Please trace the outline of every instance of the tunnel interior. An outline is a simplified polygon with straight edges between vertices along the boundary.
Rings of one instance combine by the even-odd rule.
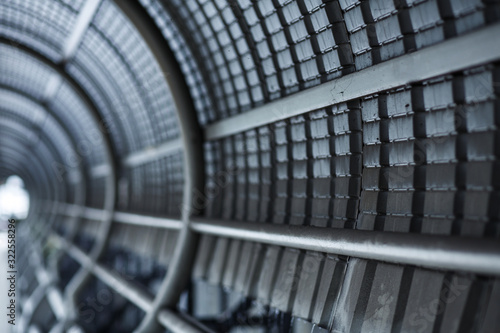
[[[16,307],[12,332],[280,332],[312,333],[343,332],[500,332],[500,2],[496,0],[9,0],[0,0],[0,188],[1,223],[15,237]]]

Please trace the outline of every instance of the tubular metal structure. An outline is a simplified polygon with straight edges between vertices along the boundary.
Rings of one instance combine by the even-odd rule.
[[[99,0],[0,0],[0,189],[14,174],[22,178],[31,202],[28,218],[16,222],[17,332],[310,332],[495,332],[500,326],[500,85],[500,2],[491,0],[230,0],[149,0],[127,1]]]

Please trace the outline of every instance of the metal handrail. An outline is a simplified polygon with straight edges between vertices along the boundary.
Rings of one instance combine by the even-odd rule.
[[[452,270],[480,274],[500,276],[500,244],[497,240],[460,236],[433,235],[396,232],[369,231],[365,230],[324,228],[319,227],[218,220],[202,218],[192,218],[190,228],[197,233],[250,241],[266,244],[368,259],[408,265],[413,265],[441,270]],[[121,222],[132,223],[131,219],[135,218],[135,225],[153,226],[164,229],[174,229],[172,223],[182,224],[180,220],[139,215],[120,212],[116,212],[113,217],[115,222]],[[149,219],[155,221],[154,225],[148,224]],[[115,216],[122,217],[122,221],[115,219]]]

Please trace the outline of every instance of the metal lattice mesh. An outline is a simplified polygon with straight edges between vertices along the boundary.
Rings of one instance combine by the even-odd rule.
[[[2,55],[2,71],[1,84],[5,87],[16,89],[21,93],[29,95],[39,101],[43,101],[47,83],[54,76],[58,76],[55,72],[36,60],[18,51],[11,47],[4,46],[1,51]],[[60,118],[65,126],[69,127],[71,132],[79,137],[76,141],[79,145],[78,149],[87,151],[91,160],[90,164],[98,164],[103,162],[103,154],[100,147],[94,143],[98,140],[102,140],[96,132],[98,129],[92,126],[88,115],[88,111],[78,96],[77,96],[63,83],[56,94],[53,102],[48,105],[46,112],[57,114]],[[68,115],[65,111],[69,109],[73,111],[74,115]],[[23,66],[18,65],[19,59],[22,59]],[[32,117],[37,120],[37,115]],[[83,129],[82,133],[79,129]]]
[[[41,63],[27,57],[21,52],[17,51],[13,48],[6,45],[0,45],[0,68],[2,72],[2,76],[0,78],[2,85],[14,88],[25,92],[37,100],[42,100],[44,91],[39,87],[42,87],[48,82],[50,77],[53,72],[41,64]],[[22,60],[22,65],[18,64],[19,60]],[[26,84],[26,82],[30,82],[32,84]]]
[[[420,83],[331,107],[207,144],[207,172],[210,177],[209,184],[225,179],[224,186],[219,183],[218,192],[210,201],[206,216],[231,220],[310,225],[329,228],[350,228],[387,231],[486,237],[498,237],[498,215],[492,205],[496,192],[491,185],[496,157],[494,139],[498,130],[493,119],[494,104],[498,97],[494,87],[496,67],[481,67]],[[358,331],[362,327],[371,330],[411,327],[412,300],[422,280],[432,280],[436,287],[416,297],[423,304],[445,290],[447,284],[457,280],[485,291],[489,282],[481,282],[458,275],[448,275],[423,269],[417,270],[363,260],[335,258],[331,265],[324,254],[261,246],[255,243],[203,236],[193,276],[235,290],[266,305],[325,326],[334,321],[333,329],[341,331]],[[406,312],[399,311],[392,302],[387,304],[387,313],[392,319],[380,319],[372,313],[377,305],[376,299],[398,294]],[[324,313],[339,296],[340,288],[347,288],[339,302],[345,305],[347,315]],[[313,297],[321,297],[310,285],[310,280],[325,286],[333,280],[333,291],[312,303]],[[389,275],[394,281],[391,287],[404,289],[383,290]],[[414,282],[404,283],[403,274],[414,276]],[[315,266],[329,269],[323,277]],[[364,319],[355,314],[360,306]],[[467,327],[473,323],[464,319],[463,325]],[[464,297],[463,304],[473,304]]]
[[[342,104],[325,110],[317,111],[305,117],[300,116],[243,134],[212,143],[213,147],[218,147],[221,151],[212,156],[223,156],[223,162],[207,161],[207,167],[211,167],[213,171],[208,177],[216,178],[218,174],[236,169],[228,178],[227,183],[214,200],[214,206],[207,212],[209,216],[231,219],[291,224],[298,224],[339,227],[352,226],[356,215],[357,203],[359,199],[361,138],[359,106]],[[259,213],[259,219],[253,214]],[[211,165],[217,163],[217,168]],[[219,205],[219,211],[214,210]]]
[[[166,4],[167,8],[178,13],[183,18],[178,24],[181,30],[189,31],[190,39],[185,41],[203,55],[199,61],[202,75],[211,85],[208,92],[219,113],[215,119],[210,110],[206,110],[199,104],[197,108],[202,123],[212,121],[247,110],[249,105],[254,106],[340,76],[344,73],[362,69],[479,27],[485,24],[483,13],[484,6],[479,0],[471,3],[450,1],[438,6],[437,1],[402,2],[397,5],[390,1],[361,2],[357,1],[288,1],[280,2],[264,1],[253,3],[248,1],[234,2],[193,2]],[[181,54],[187,51],[173,48],[181,65],[191,61]],[[147,4],[152,12],[158,7],[157,3]],[[159,26],[168,24],[157,22]]]
[[[89,165],[100,165],[105,162],[105,154],[102,148],[103,139],[99,128],[93,124],[86,107],[71,88],[66,84],[62,84],[60,88],[55,95],[54,100],[49,106],[52,110],[62,118],[71,133],[78,133],[77,145],[76,149],[87,158],[90,159]],[[70,116],[65,110],[73,110]],[[79,133],[81,129],[85,130]],[[74,114],[78,114],[77,118]]]
[[[142,116],[137,124],[140,132],[145,134],[151,131],[147,128],[152,127],[155,135],[151,142],[147,141],[147,145],[161,142],[178,136],[174,106],[167,87],[161,76],[163,75],[152,58],[151,53],[145,52],[146,48],[134,29],[111,3],[105,2],[97,13],[93,23],[96,29],[102,33],[116,49],[114,52],[110,50],[102,52],[109,55],[110,59],[99,59],[106,63],[107,69],[111,75],[124,76],[120,79],[131,85],[123,87],[126,106],[132,110],[131,114],[137,117]],[[99,45],[105,50],[106,46],[97,34],[94,38],[95,46],[88,48],[92,50]],[[144,116],[147,108],[149,116]],[[113,59],[113,57],[124,57],[121,59]],[[143,99],[149,105],[144,105]],[[112,54],[116,52],[116,56]]]
[[[497,128],[493,120],[493,106],[497,97],[493,90],[493,73],[497,70],[480,68],[425,83],[421,85],[384,94],[365,101],[363,106],[364,136],[366,147],[364,157],[364,188],[361,204],[362,217],[359,222],[361,228],[397,231],[417,231],[428,233],[473,235],[478,236],[486,234],[490,236],[499,234],[489,221],[493,222],[495,217],[489,213],[488,207],[492,193],[492,181],[495,153],[492,145]]]
[[[63,331],[74,325],[85,331],[129,332],[142,325],[146,331],[186,329],[237,332],[245,330],[279,332],[485,332],[497,326],[500,283],[498,160],[499,50],[493,36],[498,30],[500,4],[493,0],[369,0],[144,0],[138,1],[1,1],[0,6],[0,128],[0,182],[16,170],[31,190],[37,223],[32,219],[21,225],[19,235],[30,248],[19,257],[20,316],[24,319],[18,331]],[[97,313],[81,311],[108,288],[116,288],[112,300]],[[90,152],[82,153],[82,146],[91,144]]]
[[[173,51],[185,76],[186,81],[188,84],[192,98],[198,112],[198,119],[201,124],[205,124],[210,120],[214,120],[214,108],[211,104],[207,92],[207,87],[202,77],[202,74],[194,58],[194,54],[188,46],[184,36],[173,21],[175,17],[171,17],[170,15],[157,0],[141,0],[141,4],[145,7],[161,31],[166,40]]]
[[[89,68],[90,64],[82,68],[76,60],[67,66],[67,71],[75,80],[91,97],[93,102],[100,111],[102,115],[103,122],[110,133],[113,140],[113,144],[119,155],[125,154],[134,149],[134,137],[130,128],[127,123],[122,123],[120,119],[120,114],[115,111],[112,105],[120,105],[114,98],[114,91],[104,84],[102,80],[99,80],[101,71],[97,69],[91,76],[85,72],[84,68]]]
[[[182,167],[182,154],[180,153],[137,167],[130,170],[129,176],[130,182],[128,186],[130,195],[128,210],[136,212],[148,212],[154,215],[171,216],[179,217],[181,212],[183,185],[184,181]]]
[[[119,55],[113,48],[112,44],[102,38],[98,31],[90,28],[83,39],[81,48],[83,49],[76,54],[75,61],[85,68],[86,72],[91,73],[101,73],[94,80],[103,85],[111,104],[112,109],[108,111],[116,114],[116,118],[121,122],[123,127],[128,126],[127,135],[135,138],[130,140],[134,151],[154,144],[158,141],[153,137],[153,132],[151,122],[147,117],[144,110],[143,102],[137,96],[138,93],[137,88],[134,84],[133,75],[126,63],[121,60]],[[117,86],[116,82],[123,82],[124,87]]]
[[[67,7],[56,1],[2,1],[1,5],[0,16],[1,26],[0,35],[4,36],[15,41],[23,42],[28,41],[36,49],[50,58],[56,61],[60,60],[63,45],[70,31],[74,24],[76,17],[75,11]]]
[[[41,133],[47,132],[51,133],[50,138],[53,145],[57,147],[61,156],[60,163],[68,162],[61,159],[65,158],[69,159],[75,154],[67,136],[58,125],[52,119],[48,117],[45,111],[38,109],[40,107],[30,100],[20,98],[17,94],[6,91],[1,91],[0,93],[2,101],[1,109],[3,110],[2,117],[14,117],[18,120],[25,123],[25,129],[28,130],[33,126]],[[21,134],[24,138],[33,144],[38,144],[40,141],[40,136],[37,135],[36,133],[28,132]]]

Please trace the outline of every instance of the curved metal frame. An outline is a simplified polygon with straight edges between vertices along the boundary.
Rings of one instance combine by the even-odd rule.
[[[116,189],[115,163],[111,147],[110,140],[105,133],[100,132],[103,136],[106,163],[109,167],[110,171],[106,177],[106,188],[105,201],[103,206],[105,212],[102,216],[101,221],[101,230],[99,233],[100,237],[94,245],[92,250],[91,255],[94,260],[98,259],[104,250],[112,222],[112,217],[115,205]],[[94,120],[95,124],[99,129],[99,113],[94,105],[81,87],[79,87],[69,74],[66,73],[63,65],[54,63],[49,59],[26,46],[16,42],[16,48],[29,54],[49,67],[53,69],[66,80],[71,88],[76,91],[79,96],[90,112],[88,113]],[[68,320],[75,320],[77,316],[75,301],[77,294],[83,287],[91,274],[88,270],[81,268],[73,277],[66,289],[65,293],[65,297],[68,301],[69,314]],[[58,207],[54,207],[54,211],[52,211],[52,215],[57,215]],[[6,39],[0,38],[0,43],[6,43]]]
[[[5,169],[9,175],[14,174],[18,174],[25,182],[26,188],[31,195],[30,199],[37,197],[46,197],[46,193],[43,193],[42,189],[49,185],[42,182],[42,188],[38,188],[37,186],[41,186],[37,183],[38,177],[33,177],[37,174],[32,174],[31,168],[25,168],[21,161],[16,161],[14,164],[8,160],[5,160],[1,162],[7,166],[11,165],[10,167],[4,167],[4,171]],[[31,212],[36,211],[41,207],[35,206],[40,203],[35,200],[31,200],[30,205],[30,211],[28,215],[29,219]],[[43,210],[39,210],[41,214],[43,214]],[[0,150],[0,159],[2,153]]]
[[[30,96],[16,89],[1,85],[0,90],[7,90],[14,93],[19,95],[39,105],[41,110],[42,110],[55,121],[55,122],[62,130],[62,132],[66,134],[66,136],[72,144],[75,151],[77,151],[77,144],[74,137],[70,133],[67,127],[47,105],[47,103],[38,101],[34,99]],[[76,194],[74,202],[77,205],[84,205],[85,199],[85,192],[86,186],[85,182],[87,177],[83,167],[79,164],[78,168],[79,178],[78,186],[79,190]],[[76,223],[76,219],[74,222]]]
[[[162,307],[174,307],[189,278],[197,244],[197,234],[190,229],[190,218],[193,213],[192,204],[192,199],[194,191],[202,189],[203,185],[203,160],[201,131],[197,121],[195,109],[182,73],[173,54],[158,28],[150,20],[143,7],[133,2],[117,1],[115,3],[129,19],[141,35],[148,46],[163,72],[168,74],[165,79],[171,91],[176,108],[184,151],[184,186],[182,212],[181,219],[184,224],[179,236],[173,257],[169,265],[168,271],[153,302],[152,308],[146,315],[136,332],[153,332],[159,329],[158,315]]]
[[[8,146],[4,145],[3,144],[0,148],[0,156],[7,153],[7,155],[12,154],[12,158],[16,158],[18,156],[22,156],[26,157],[22,160],[16,160],[16,165],[18,164],[23,165],[22,162],[27,160],[27,158],[26,154],[20,154],[19,151],[9,145]],[[42,167],[43,172],[40,174],[34,174],[30,176],[35,182],[41,177],[44,180],[42,181],[43,187],[41,188],[50,187],[50,182],[48,182],[45,168],[42,163],[41,169]],[[25,176],[30,173],[32,169],[30,168],[26,168],[24,176]],[[36,152],[36,150],[32,156],[37,160],[39,160],[39,159]],[[8,160],[4,163],[8,164]],[[8,152],[3,149],[8,149]],[[48,194],[51,191],[47,191]]]
[[[4,127],[6,131],[12,131],[12,135],[13,134],[17,136],[17,142],[23,142],[24,137],[23,137],[21,133],[25,133],[26,129],[20,131],[18,127],[16,130],[16,127],[8,126],[3,121],[1,124],[0,122],[0,127]],[[47,146],[47,143],[45,139],[43,139],[38,143],[43,143],[51,154],[55,154],[59,152],[57,150],[51,141]],[[59,191],[57,191],[58,186],[54,186],[54,193],[59,195]],[[25,128],[25,126],[19,123],[12,123],[22,128]],[[32,143],[27,143],[24,145],[30,148],[32,147]],[[32,149],[33,153],[37,155],[39,153],[38,150]],[[45,169],[45,164],[43,164],[43,168]],[[47,176],[51,173],[47,172]],[[51,199],[54,200],[58,200],[56,199]],[[5,143],[2,144],[5,145]]]
[[[167,43],[142,7],[134,2],[116,1],[116,5],[122,10],[142,36],[164,73],[169,74],[165,77],[173,96],[181,129],[185,178],[181,221],[149,217],[147,226],[170,228],[180,227],[180,234],[172,261],[158,293],[152,304],[148,304],[149,299],[132,289],[123,292],[124,296],[146,311],[146,316],[136,331],[149,333],[158,330],[160,323],[177,332],[198,331],[198,328],[181,321],[178,315],[166,308],[172,308],[176,305],[184,284],[189,280],[198,234],[207,234],[295,248],[440,269],[472,272],[500,276],[500,245],[495,241],[461,237],[418,235],[343,229],[327,231],[312,227],[302,227],[229,221],[229,222],[192,218],[195,212],[192,208],[193,191],[203,189],[203,162],[202,145],[203,141],[193,105],[180,68]],[[444,74],[500,59],[500,46],[491,44],[491,40],[498,34],[500,25],[496,24],[466,35],[441,43],[346,76],[254,109],[246,113],[222,120],[208,126],[204,132],[206,140],[214,140],[324,107]],[[107,197],[104,210],[88,209],[74,205],[70,208],[82,209],[79,213],[71,215],[85,216],[87,210],[93,219],[101,214],[103,232],[89,257],[67,242],[63,245],[83,266],[72,280],[66,296],[73,298],[82,287],[91,272],[106,283],[129,287],[124,281],[111,275],[97,260],[105,247],[112,221],[144,225],[133,220],[143,216],[114,211],[114,204],[116,181],[113,167],[107,180]],[[146,163],[151,160],[151,155],[141,151],[127,157],[135,163]],[[428,58],[437,60],[416,71],[408,70],[408,66]],[[106,149],[107,166],[113,166],[111,146],[107,144]],[[467,47],[472,40],[488,49],[473,49]],[[171,147],[167,144],[156,147],[168,151],[180,147]],[[444,253],[440,258],[429,258],[436,250]],[[373,77],[379,77],[380,85],[373,85]],[[459,55],[455,51],[459,48],[466,51]],[[60,71],[64,71],[63,67],[53,64]],[[57,214],[62,210],[56,204]],[[348,90],[350,84],[357,88]],[[465,246],[469,251],[461,250]],[[285,107],[293,105],[294,109]],[[286,110],[280,113],[275,110]],[[70,61],[70,56],[64,60]]]
[[[45,96],[44,100],[41,102],[22,92],[10,87],[3,86],[0,88],[6,89],[23,97],[30,101],[39,105],[41,110],[46,113],[46,117],[51,117],[54,121],[62,130],[66,137],[72,145],[76,153],[78,145],[74,136],[70,135],[70,132],[66,126],[59,118],[55,112],[49,108],[50,100],[53,96]],[[84,206],[86,198],[85,194],[86,190],[86,181],[88,181],[88,176],[86,172],[84,172],[85,169],[80,162],[77,167],[78,177],[79,181],[77,185],[78,190],[74,198],[74,204],[80,206]],[[81,213],[70,216],[67,222],[69,225],[69,229],[66,235],[66,239],[71,240],[76,234],[79,225],[79,221],[81,217]],[[56,266],[52,269],[55,269],[59,261],[62,257],[63,252],[58,252],[52,263]],[[44,231],[49,232],[52,224],[50,223]],[[55,206],[56,212],[54,215],[57,215],[58,205]],[[61,80],[60,76],[57,74],[52,74],[57,76]],[[64,323],[66,318],[63,321],[63,327]]]
[[[54,122],[61,130],[67,141],[72,145],[75,152],[77,151],[77,145],[74,139],[64,124],[56,117],[55,117],[53,112],[49,110],[45,103],[41,103],[21,93],[14,89],[10,89],[5,87],[1,87],[0,89],[8,89],[12,93],[17,94],[23,98],[39,105],[41,111],[45,113],[46,117],[50,117]],[[85,197],[85,189],[84,176],[85,174],[81,165],[79,164],[77,167],[78,178],[79,180],[77,195],[75,195],[75,203],[84,203]],[[56,144],[51,142],[55,150],[57,150]],[[44,134],[40,129],[38,129],[39,135]],[[71,220],[72,224],[76,226],[75,220]],[[33,124],[31,125],[38,128],[38,124]],[[13,113],[11,113],[17,117],[20,115]],[[54,208],[57,213],[57,204]],[[60,156],[60,161],[63,161],[62,156]],[[50,136],[48,139],[50,140]]]

